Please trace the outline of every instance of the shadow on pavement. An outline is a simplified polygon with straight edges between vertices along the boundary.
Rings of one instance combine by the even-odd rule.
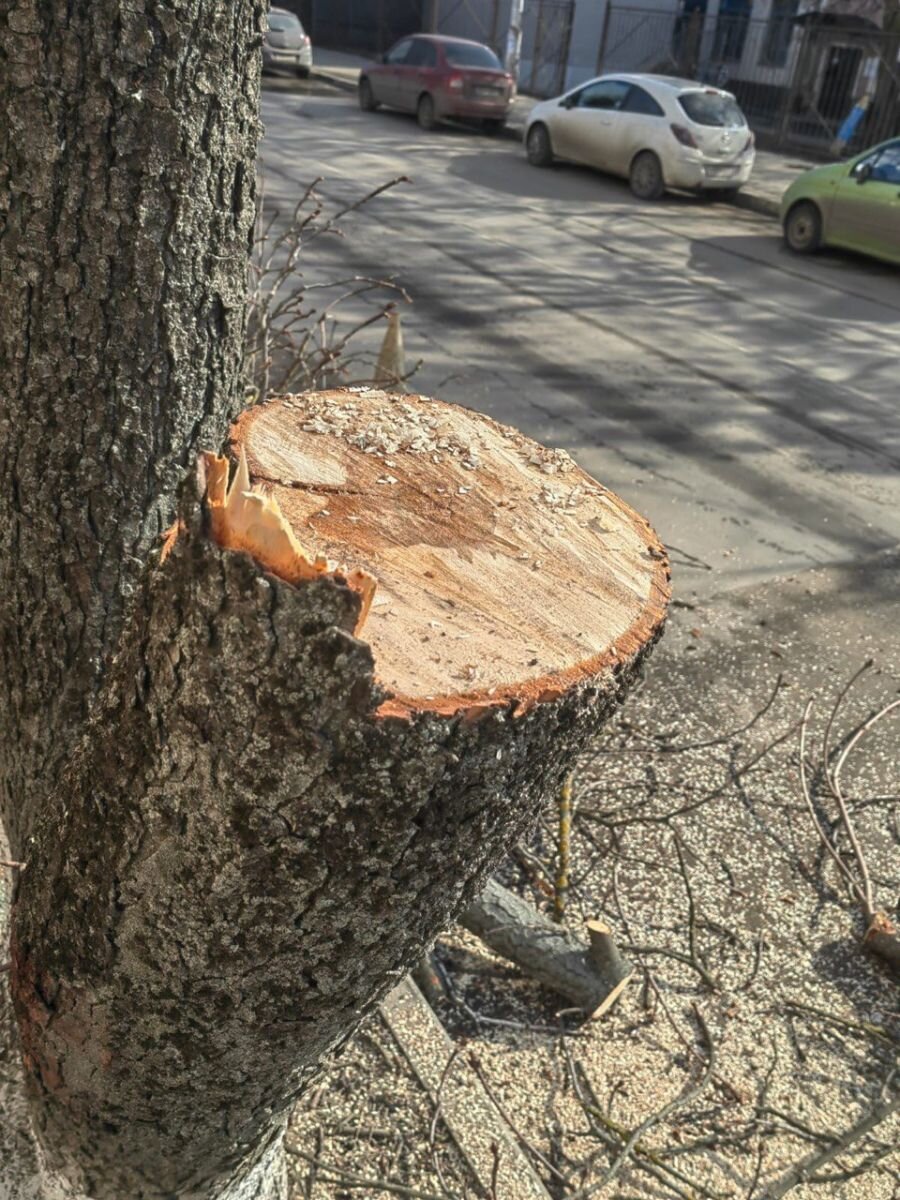
[[[657,211],[693,209],[707,207],[702,198],[686,194],[667,194],[663,200],[656,203],[642,201],[633,196],[625,179],[576,165],[559,163],[549,168],[535,168],[528,163],[523,150],[513,154],[491,155],[489,140],[484,153],[457,155],[447,167],[447,172],[468,182],[500,193],[526,198],[565,201],[604,201]]]
[[[828,249],[813,256],[798,256],[785,246],[777,226],[770,233],[728,235],[691,241],[689,264],[691,268],[730,284],[734,283],[734,257],[746,260],[746,286],[751,289],[755,282],[764,287],[764,280],[752,278],[759,272],[776,270],[786,281],[785,292],[800,287],[799,295],[811,315],[835,321],[893,326],[900,321],[900,294],[896,289],[896,267],[847,251]],[[852,311],[848,309],[848,299],[853,297]]]

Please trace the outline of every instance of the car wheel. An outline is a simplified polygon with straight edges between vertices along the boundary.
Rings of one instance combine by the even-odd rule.
[[[664,193],[665,187],[661,165],[657,155],[650,151],[643,151],[636,156],[632,162],[629,177],[631,191],[637,197],[643,200],[658,200]]]
[[[371,84],[367,78],[364,77],[360,79],[358,87],[358,99],[360,108],[364,111],[375,111],[378,107],[378,103],[375,98]]]
[[[547,167],[553,163],[554,156],[549,132],[545,125],[538,123],[529,128],[526,140],[526,152],[528,160],[532,165],[539,167]]]
[[[419,98],[416,113],[418,125],[425,131],[430,131],[434,129],[437,123],[434,102],[431,96],[426,93]]]
[[[813,202],[804,201],[796,204],[789,211],[784,222],[784,234],[785,240],[790,249],[797,253],[804,254],[812,253],[820,248],[822,240],[822,224],[820,212]]]
[[[482,124],[485,132],[491,135],[497,135],[505,128],[506,122],[505,118],[498,118],[496,119],[485,119]]]

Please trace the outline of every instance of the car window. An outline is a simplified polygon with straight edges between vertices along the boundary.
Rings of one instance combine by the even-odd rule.
[[[577,95],[575,99],[575,107],[608,110],[615,110],[621,108],[631,86],[623,81],[607,80],[590,84],[583,88]]]
[[[873,181],[886,183],[894,185],[900,185],[900,143],[895,143],[886,147],[875,157],[869,178]]]
[[[690,120],[700,125],[716,127],[738,128],[746,126],[746,121],[740,108],[732,97],[714,91],[697,91],[680,94],[678,100],[680,105]]]
[[[621,106],[621,110],[645,115],[664,116],[664,110],[656,100],[645,90],[633,84]]]
[[[281,32],[302,30],[301,24],[298,18],[293,14],[281,14],[269,13],[268,18],[268,27],[270,31]]]
[[[437,63],[437,54],[433,43],[418,39],[413,41],[412,46],[405,60],[405,65],[424,67],[435,67]]]
[[[448,63],[456,67],[466,67],[490,69],[502,71],[503,67],[495,53],[485,46],[473,43],[448,41],[444,43],[444,53]]]
[[[399,65],[405,61],[408,54],[413,45],[413,39],[404,39],[393,47],[388,52],[385,57],[385,62],[395,65]]]

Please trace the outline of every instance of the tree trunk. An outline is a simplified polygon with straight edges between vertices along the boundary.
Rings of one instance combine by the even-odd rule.
[[[217,445],[241,401],[241,364],[248,251],[254,221],[261,0],[190,0],[134,6],[111,0],[75,5],[60,0],[0,2],[0,379],[4,454],[0,460],[0,680],[4,717],[0,732],[0,806],[15,853],[24,843],[34,814],[81,728],[151,546],[172,518],[174,492],[201,444]]]
[[[257,482],[280,496],[290,528],[240,473],[226,497],[226,463],[197,451],[220,446],[239,401],[247,254],[253,215],[261,4],[182,0],[180,6],[23,0],[0,8],[0,233],[3,459],[0,469],[0,701],[0,810],[17,870],[11,923],[11,993],[18,1025],[0,1037],[0,1150],[9,1200],[280,1200],[287,1192],[280,1140],[289,1109],[319,1065],[473,895],[624,691],[661,628],[667,590],[664,556],[646,523],[575,470],[560,505],[546,479],[560,458],[488,422],[431,406],[452,433],[485,439],[484,470],[437,445],[425,457],[350,443],[314,427],[324,411],[378,415],[378,429],[426,401],[371,395],[299,399],[251,411],[232,433]],[[451,649],[428,649],[431,605],[439,606]],[[355,568],[343,572],[300,550],[303,540]],[[151,549],[178,509],[162,558]],[[366,626],[373,575],[382,591]],[[425,501],[425,485],[455,498]]]

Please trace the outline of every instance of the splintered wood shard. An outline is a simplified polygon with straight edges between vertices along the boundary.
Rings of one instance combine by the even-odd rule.
[[[229,459],[209,453],[204,454],[207,477],[206,501],[210,516],[212,534],[217,544],[224,548],[248,553],[267,571],[294,585],[328,574],[339,575],[361,596],[361,606],[355,629],[356,634],[361,629],[370,610],[376,587],[375,578],[361,568],[346,572],[334,567],[323,554],[313,557],[306,552],[285,519],[274,495],[255,490],[251,481],[245,452],[241,447],[232,483],[228,485]],[[164,555],[171,545],[167,539]]]
[[[237,544],[259,557],[263,551],[286,578],[316,570],[324,554],[378,579],[378,592],[366,628],[378,683],[389,694],[377,710],[381,717],[406,719],[426,711],[478,722],[501,708],[520,718],[579,689],[618,675],[659,635],[669,595],[666,553],[645,520],[584,472],[564,451],[546,448],[476,412],[417,395],[400,395],[376,388],[355,388],[281,397],[245,411],[231,431],[230,452],[240,465],[228,494],[223,466],[211,463],[210,483],[213,511],[242,538]],[[265,489],[265,501],[251,489]]]

